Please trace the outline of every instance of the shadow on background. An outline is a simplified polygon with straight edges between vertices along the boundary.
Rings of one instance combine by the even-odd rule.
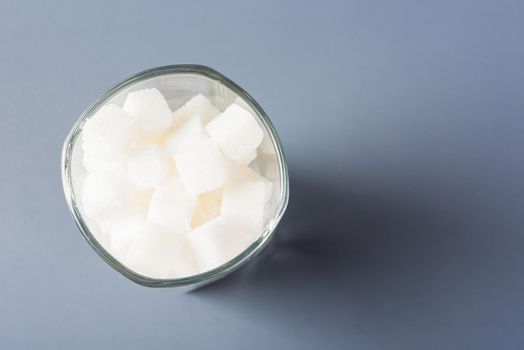
[[[456,327],[472,320],[481,320],[480,313],[490,311],[480,306],[488,298],[486,284],[493,282],[493,247],[485,243],[491,229],[488,222],[482,227],[468,224],[467,211],[468,193],[475,193],[475,188],[462,187],[434,179],[426,193],[419,192],[416,186],[407,185],[396,189],[360,189],[358,194],[345,187],[333,187],[316,179],[293,176],[291,180],[291,200],[287,211],[270,246],[246,266],[220,281],[195,291],[191,294],[234,312],[243,313],[253,320],[275,323],[291,334],[302,334],[307,337],[310,332],[322,332],[329,335],[334,344],[343,344],[350,335],[387,340],[397,337],[409,337],[412,332],[430,332],[435,337],[442,330],[448,337],[465,330]],[[476,215],[483,215],[483,209],[476,207]],[[484,274],[490,274],[490,282],[483,279]],[[460,306],[460,314],[455,311]]]

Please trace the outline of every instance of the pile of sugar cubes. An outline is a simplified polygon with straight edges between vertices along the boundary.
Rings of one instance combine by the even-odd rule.
[[[122,106],[106,104],[84,123],[81,136],[82,162],[87,174],[84,178],[79,192],[82,214],[95,237],[110,254],[130,269],[144,276],[163,279],[188,277],[218,267],[241,253],[260,237],[267,219],[271,214],[272,182],[248,165],[259,155],[274,147],[253,115],[238,103],[233,103],[221,113],[203,94],[196,95],[173,113],[161,92],[154,88],[129,92]]]

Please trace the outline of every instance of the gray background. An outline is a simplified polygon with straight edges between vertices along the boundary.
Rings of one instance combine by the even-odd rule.
[[[421,1],[281,2],[161,2],[138,5],[130,2],[23,2],[0,2],[0,227],[2,240],[0,258],[0,347],[4,349],[32,348],[159,349],[321,349],[522,349],[524,345],[524,189],[523,182],[524,112],[524,6],[522,1]],[[59,173],[61,143],[77,117],[97,96],[113,84],[142,69],[174,63],[200,63],[214,67],[251,92],[272,118],[285,145],[291,173],[291,201],[273,246],[255,261],[217,284],[185,295],[170,289],[148,289],[131,283],[100,260],[80,235],[66,209]]]

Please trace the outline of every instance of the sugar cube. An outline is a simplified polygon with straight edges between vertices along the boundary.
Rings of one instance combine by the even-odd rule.
[[[241,182],[228,182],[224,187],[221,209],[221,214],[233,217],[245,227],[251,230],[256,230],[261,231],[263,226],[264,212],[266,204],[270,194],[270,183],[262,181],[245,181]]]
[[[109,250],[112,255],[119,260],[123,260],[127,253],[131,244],[146,224],[146,222],[142,217],[137,216],[120,220],[112,221],[105,224],[106,228]]]
[[[172,113],[167,102],[161,92],[155,88],[149,88],[135,91],[128,94],[124,102],[123,107],[124,110],[136,118],[143,132],[147,134],[155,134],[164,132],[171,126],[173,118]]]
[[[126,170],[124,157],[119,155],[112,157],[112,159],[95,153],[91,153],[85,152],[82,161],[83,165],[87,171],[91,173],[102,174],[106,174],[111,176],[120,177],[125,176]]]
[[[198,273],[198,267],[193,253],[189,247],[185,239],[176,261],[175,265],[172,269],[169,274],[169,278],[182,278],[194,275]]]
[[[222,186],[214,191],[206,192],[200,194],[197,199],[197,203],[193,213],[191,225],[194,229],[195,228],[211,220],[220,215],[221,204],[222,200]]]
[[[209,140],[200,144],[190,151],[179,154],[174,157],[177,171],[184,186],[189,193],[193,195],[213,190],[221,186],[226,181],[226,173],[223,156],[218,148],[212,141]]]
[[[256,150],[263,138],[263,131],[253,116],[246,110],[235,103],[230,106],[222,113],[205,126],[205,129],[212,139],[217,143],[224,154],[230,158],[243,164],[249,164],[256,156]]]
[[[168,180],[173,173],[174,169],[174,165],[172,161],[165,152],[163,147],[159,145],[149,145],[138,149],[131,153],[128,158],[127,167],[129,182],[138,189],[143,189],[154,188],[161,185]]]
[[[152,196],[148,212],[148,220],[152,222],[169,228],[175,232],[181,234],[189,231],[192,217],[196,202],[196,198],[186,192],[178,178],[173,177],[166,184],[156,188]]]
[[[226,216],[220,216],[204,224],[186,234],[187,241],[196,259],[200,273],[213,269],[225,263],[238,255],[248,247],[256,238],[251,232],[247,231],[241,226],[237,225],[235,221]]]
[[[208,137],[204,130],[202,122],[199,116],[195,115],[187,119],[175,127],[168,135],[166,139],[166,148],[169,154],[172,156],[189,151],[208,139]]]
[[[177,123],[182,122],[189,118],[193,117],[197,115],[199,116],[205,125],[221,112],[215,107],[214,107],[210,100],[201,94],[197,94],[199,95],[194,96],[174,113],[174,122]]]
[[[179,256],[184,237],[185,236],[177,234],[162,226],[150,223],[146,223],[138,232],[135,238],[131,244],[124,260],[124,264],[134,271],[145,276],[162,279],[167,278],[170,272],[176,264]]]
[[[111,160],[116,156],[123,153],[128,145],[131,143],[137,132],[137,125],[135,120],[121,108],[113,104],[102,106],[92,117],[86,120],[82,130],[82,148],[84,153],[94,155],[106,159]]]
[[[85,215],[95,220],[103,220],[113,216],[121,215],[125,209],[120,201],[122,200],[121,195],[125,194],[121,187],[114,181],[110,177],[96,174],[88,174],[84,180],[81,193],[82,207]]]

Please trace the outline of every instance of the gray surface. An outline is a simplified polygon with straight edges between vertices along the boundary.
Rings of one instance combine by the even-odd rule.
[[[265,1],[253,6],[244,1],[225,4],[187,2],[144,5],[96,2],[43,4],[0,2],[0,165],[0,227],[2,235],[0,306],[0,348],[132,349],[137,348],[318,349],[323,343],[334,349],[522,349],[524,345],[524,221],[523,151],[524,143],[523,1],[403,1],[330,3],[316,6]],[[228,278],[196,293],[180,295],[173,289],[156,290],[137,286],[107,267],[85,243],[67,212],[59,176],[59,155],[63,138],[83,109],[112,84],[144,68],[177,63],[203,63],[218,69],[252,93],[272,118],[285,144],[291,172],[292,198],[277,241],[265,255]]]

